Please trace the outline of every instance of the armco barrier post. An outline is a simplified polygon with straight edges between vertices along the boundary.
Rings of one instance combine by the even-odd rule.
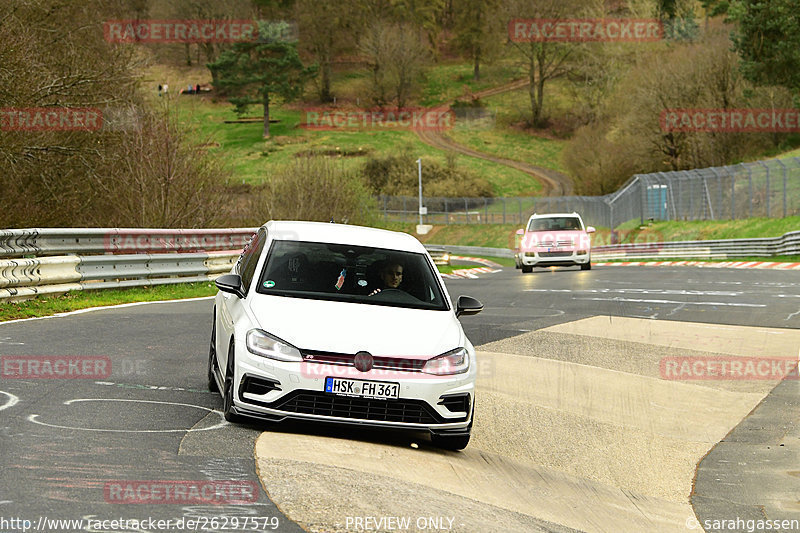
[[[782,197],[783,203],[783,217],[785,218],[787,215],[787,168],[783,162],[779,158],[776,162],[782,166],[783,184],[782,191],[783,195]]]

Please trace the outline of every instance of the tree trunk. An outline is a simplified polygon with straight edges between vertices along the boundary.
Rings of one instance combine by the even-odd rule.
[[[334,101],[331,91],[331,64],[329,52],[327,50],[322,54],[321,61],[321,77],[320,100],[325,103]]]
[[[537,127],[544,126],[543,105],[544,89],[546,73],[546,54],[544,51],[544,47],[543,45],[538,54],[538,77],[536,86],[537,96],[537,103],[535,111],[534,124]]]
[[[185,52],[186,66],[192,66],[191,52],[190,47],[190,43],[185,43]]]
[[[536,67],[534,55],[532,53],[529,59],[529,87],[528,87],[532,113],[531,125],[536,125],[540,119],[541,109],[539,103],[537,100],[536,85]]]
[[[264,105],[264,119],[263,138],[270,138],[269,107],[269,93],[265,93],[264,96],[263,107]]]
[[[480,77],[480,57],[481,53],[480,46],[478,46],[474,54],[474,60],[473,77],[474,81],[479,81]]]

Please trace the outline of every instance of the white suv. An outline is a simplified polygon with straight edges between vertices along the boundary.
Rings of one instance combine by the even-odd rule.
[[[596,231],[594,227],[585,226],[581,217],[578,213],[533,214],[528,221],[526,228],[517,231],[517,235],[522,236],[516,256],[517,267],[525,273],[531,272],[534,267],[567,266],[579,265],[583,271],[591,269],[591,243],[590,234]]]

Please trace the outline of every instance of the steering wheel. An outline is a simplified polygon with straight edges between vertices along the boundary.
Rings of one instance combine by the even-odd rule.
[[[396,288],[382,288],[384,289],[376,290],[376,291],[369,294],[368,296],[372,296],[383,293],[390,292],[398,292],[402,293],[406,292],[400,289]]]

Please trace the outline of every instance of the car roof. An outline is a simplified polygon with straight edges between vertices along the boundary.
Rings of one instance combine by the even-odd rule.
[[[538,214],[534,213],[530,218],[545,218],[566,217],[576,217],[580,218],[580,215],[576,212],[572,212],[570,213],[554,213]]]
[[[261,226],[268,231],[268,236],[280,240],[286,240],[348,244],[420,253],[425,253],[425,247],[414,237],[406,233],[346,224],[300,221],[271,221]]]
[[[534,214],[530,216],[529,221],[535,219],[551,218],[564,217],[576,217],[582,221],[582,217],[576,211],[571,213],[556,213],[538,214],[534,213]]]

